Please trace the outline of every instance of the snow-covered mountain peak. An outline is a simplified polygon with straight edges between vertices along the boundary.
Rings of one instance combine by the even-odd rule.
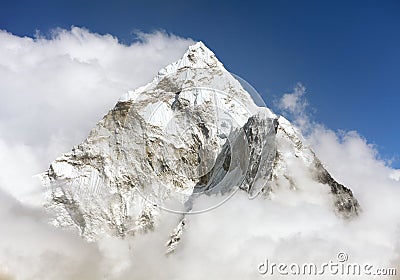
[[[188,66],[196,67],[201,63],[205,63],[209,66],[215,65],[219,63],[219,62],[215,55],[203,42],[200,41],[195,44],[190,46],[189,45],[188,51],[184,54],[183,58],[184,60],[188,59],[190,63],[189,62]]]
[[[255,103],[253,98],[243,87],[236,77],[226,70],[223,65],[217,58],[214,53],[201,42],[197,43],[188,47],[182,58],[177,61],[172,63],[160,70],[155,78],[148,84],[127,93],[120,98],[120,102],[132,101],[137,102],[143,100],[149,101],[149,97],[151,98],[157,96],[157,100],[168,98],[171,93],[174,99],[176,94],[193,104],[199,105],[204,102],[211,102],[220,109],[227,110],[231,105],[231,114],[238,116],[240,125],[244,125],[249,116],[261,110]],[[271,117],[276,117],[267,107],[262,109]]]
[[[161,211],[166,210],[181,214],[181,218],[168,243],[168,253],[174,250],[184,231],[186,215],[212,209],[220,205],[238,191],[244,191],[250,198],[273,199],[274,193],[282,189],[325,197],[321,203],[331,203],[338,216],[349,217],[357,215],[359,206],[351,191],[334,180],[289,121],[272,113],[268,108],[257,106],[251,96],[201,41],[189,47],[181,59],[162,69],[152,82],[129,93],[116,104],[93,129],[85,141],[54,161],[43,177],[43,182],[48,188],[49,206],[56,214],[54,225],[78,229],[81,235],[90,240],[95,240],[101,235],[114,235],[123,237],[156,229]],[[200,196],[203,203],[195,204]]]
[[[170,64],[164,68],[159,71],[158,76],[163,76],[175,73],[179,70],[184,68],[199,69],[204,68],[223,67],[222,63],[216,58],[215,54],[200,41],[195,44],[188,47],[188,50],[184,54],[182,58],[175,62]]]

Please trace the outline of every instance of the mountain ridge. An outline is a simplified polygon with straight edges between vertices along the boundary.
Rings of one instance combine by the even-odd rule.
[[[130,92],[119,100],[113,109],[109,111],[90,133],[84,142],[55,160],[42,176],[42,181],[47,190],[48,209],[56,215],[52,223],[57,226],[76,229],[86,240],[95,240],[104,235],[109,235],[125,237],[157,230],[158,216],[164,210],[180,214],[181,218],[168,239],[166,252],[173,253],[184,233],[186,215],[204,212],[221,205],[238,191],[245,191],[251,199],[272,199],[276,189],[287,188],[293,191],[305,190],[311,192],[301,177],[292,174],[300,173],[332,199],[333,209],[340,217],[349,218],[357,216],[361,208],[349,189],[335,181],[310,148],[305,144],[300,132],[286,119],[273,113],[269,108],[256,106],[251,97],[234,77],[226,70],[213,53],[201,41],[189,48],[181,59],[163,68],[149,84]],[[197,210],[196,199],[201,196],[211,196],[220,198],[217,204],[213,199],[211,203]]]

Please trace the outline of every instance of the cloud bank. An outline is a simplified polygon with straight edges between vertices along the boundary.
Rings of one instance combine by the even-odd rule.
[[[140,40],[128,46],[119,43],[114,36],[96,34],[84,29],[74,27],[70,30],[56,30],[50,38],[21,38],[4,31],[0,32],[0,211],[0,279],[259,279],[267,278],[257,272],[258,264],[267,258],[275,262],[325,262],[335,259],[339,251],[345,251],[352,262],[369,263],[377,267],[397,267],[399,274],[400,194],[399,170],[394,170],[381,160],[373,146],[355,132],[334,132],[308,118],[304,87],[299,85],[290,93],[283,95],[280,105],[302,129],[309,143],[327,168],[338,181],[352,188],[363,209],[360,216],[353,220],[342,220],[335,216],[328,201],[306,188],[294,192],[284,188],[277,190],[272,200],[249,200],[246,194],[238,193],[221,207],[201,215],[190,216],[181,244],[173,255],[165,257],[165,242],[180,217],[169,213],[162,213],[157,231],[125,240],[107,238],[96,243],[87,243],[74,234],[57,229],[47,224],[49,214],[40,207],[41,189],[31,177],[44,170],[55,157],[82,141],[90,130],[124,92],[144,84],[152,79],[160,68],[181,57],[191,40],[160,32],[138,35]],[[268,279],[281,279],[277,274]],[[310,277],[296,277],[295,279],[310,279]],[[341,279],[351,278],[343,275]]]

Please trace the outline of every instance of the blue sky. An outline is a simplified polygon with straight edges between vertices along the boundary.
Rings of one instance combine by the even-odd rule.
[[[69,28],[73,25],[85,27],[93,32],[113,34],[127,45],[135,39],[134,30],[147,32],[162,29],[177,35],[204,41],[216,54],[229,70],[246,79],[260,92],[269,106],[284,93],[289,92],[299,81],[307,87],[306,97],[314,110],[313,117],[331,129],[356,130],[371,143],[376,145],[384,159],[394,158],[393,167],[400,168],[399,111],[400,97],[398,83],[400,79],[400,1],[394,1],[205,1],[11,1],[5,0],[0,10],[0,27],[14,34],[31,36],[39,29],[43,34],[56,27]]]

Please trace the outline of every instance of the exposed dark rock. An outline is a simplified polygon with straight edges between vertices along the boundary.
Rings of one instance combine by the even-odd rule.
[[[316,180],[321,183],[329,185],[331,189],[331,193],[335,196],[335,207],[338,214],[346,218],[354,217],[352,216],[359,214],[360,210],[360,206],[358,202],[354,197],[352,191],[348,188],[339,183],[335,180],[331,176],[318,159],[315,159],[316,175]]]

